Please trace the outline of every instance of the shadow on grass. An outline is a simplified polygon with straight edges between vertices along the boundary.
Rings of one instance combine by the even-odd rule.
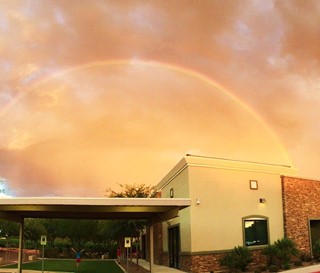
[[[89,273],[102,273],[106,272],[119,273],[123,273],[123,272],[116,262],[108,260],[82,260],[79,267],[76,266],[76,262],[73,260],[57,260],[45,259],[44,262],[44,271],[65,272]],[[35,262],[25,263],[21,266],[23,270],[31,270],[42,271],[42,261],[37,261]],[[17,268],[17,264],[11,265],[0,267],[3,268]]]

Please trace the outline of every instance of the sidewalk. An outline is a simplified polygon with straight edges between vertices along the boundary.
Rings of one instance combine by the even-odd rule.
[[[158,265],[154,265],[154,273],[177,273],[186,272],[177,269],[164,266]],[[150,270],[150,267],[149,262],[146,261],[142,259],[139,259],[139,265],[144,268],[148,270]]]
[[[17,273],[18,271],[17,269],[9,268],[0,268],[0,273]],[[38,273],[43,271],[36,270],[29,270],[23,269],[22,272],[25,273]],[[70,272],[60,272],[48,271],[44,271],[46,273],[72,273]]]
[[[290,270],[282,271],[279,273],[320,273],[320,264],[318,264],[316,265],[308,266]],[[164,266],[156,265],[154,265],[154,272],[157,273],[182,273],[182,272],[186,273],[186,272],[176,269]],[[139,261],[139,265],[148,270],[150,269],[149,262],[148,262],[144,260],[140,259]]]
[[[320,264],[316,264],[318,265],[315,265],[304,267],[299,268],[290,270],[284,271],[285,273],[289,272],[287,273],[320,273]]]
[[[320,273],[320,263],[319,264],[315,265],[289,270],[279,272],[282,273]],[[154,265],[154,273],[186,273],[186,272],[176,269],[164,266],[156,265]],[[146,260],[139,259],[139,265],[144,268],[148,270],[150,269],[150,267],[149,262],[145,261]],[[1,273],[16,273],[17,271],[16,269],[2,268],[1,267],[0,272]],[[23,270],[23,273],[31,273],[40,272],[38,271]],[[57,272],[52,272],[46,271],[46,273],[55,273]]]

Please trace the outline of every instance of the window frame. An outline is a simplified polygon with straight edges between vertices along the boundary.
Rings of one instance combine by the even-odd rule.
[[[261,215],[250,215],[248,216],[242,217],[242,221],[243,239],[243,245],[244,247],[253,248],[261,248],[266,246],[270,244],[270,240],[269,223],[269,217],[268,217]],[[245,223],[249,220],[262,220],[266,221],[266,226],[267,230],[266,233],[267,239],[267,243],[265,244],[251,245],[247,245],[246,242],[246,235],[245,228],[246,230]]]

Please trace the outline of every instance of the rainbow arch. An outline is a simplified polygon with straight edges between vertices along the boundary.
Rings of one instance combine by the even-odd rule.
[[[155,61],[134,60],[122,59],[117,59],[113,60],[102,60],[90,62],[67,68],[48,75],[37,81],[18,93],[0,112],[0,118],[3,118],[12,107],[38,87],[53,79],[58,78],[69,73],[70,73],[91,68],[97,68],[107,66],[130,66],[151,67],[155,67],[183,74],[198,80],[214,88],[216,88],[222,92],[249,113],[265,129],[275,142],[278,147],[284,154],[288,162],[292,165],[292,162],[284,146],[267,123],[251,108],[247,104],[224,87],[209,77],[191,69],[167,63]]]

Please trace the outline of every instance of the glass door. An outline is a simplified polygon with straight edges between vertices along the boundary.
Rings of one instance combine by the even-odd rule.
[[[168,229],[169,249],[169,266],[178,269],[180,266],[180,261],[179,257],[180,251],[180,233],[179,226],[174,226],[176,227],[171,227]]]

